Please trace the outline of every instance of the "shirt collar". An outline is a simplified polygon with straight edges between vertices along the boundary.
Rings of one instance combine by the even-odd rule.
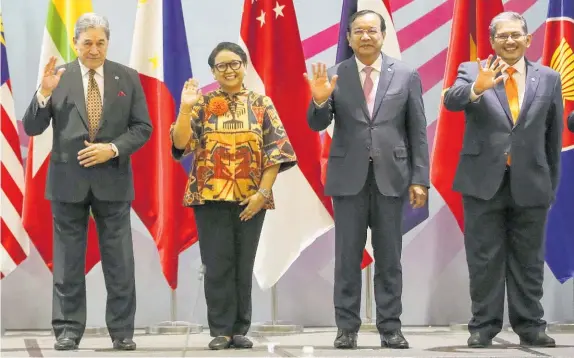
[[[380,53],[379,55],[375,61],[370,67],[379,72],[381,72],[382,62],[382,56]],[[364,64],[355,56],[355,58],[359,72],[363,71],[364,68],[368,66]]]
[[[510,67],[513,67],[516,71],[518,73],[522,75],[524,75],[526,71],[526,64],[524,56],[520,59],[520,60]],[[501,58],[501,62],[505,63]]]
[[[79,63],[82,75],[82,77],[86,75],[89,71],[90,69],[83,65],[81,61],[79,59],[78,62]],[[96,74],[101,75],[99,76],[103,77],[103,65],[102,65],[95,69]]]

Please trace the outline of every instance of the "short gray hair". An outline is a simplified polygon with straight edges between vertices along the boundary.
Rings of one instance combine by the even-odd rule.
[[[80,36],[80,34],[86,31],[91,28],[102,28],[104,31],[107,39],[109,40],[110,36],[109,22],[105,16],[99,15],[95,13],[83,13],[78,19],[75,24],[74,33],[76,41]]]
[[[502,22],[511,21],[517,21],[521,22],[522,28],[525,35],[528,34],[528,30],[526,20],[520,13],[508,11],[500,13],[494,17],[491,21],[489,28],[490,37],[492,40],[495,36],[498,23]]]

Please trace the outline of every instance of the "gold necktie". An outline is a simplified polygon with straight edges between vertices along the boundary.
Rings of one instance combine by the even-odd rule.
[[[94,141],[100,120],[102,112],[102,101],[100,92],[97,84],[94,77],[95,70],[91,69],[89,72],[89,78],[87,96],[87,108],[89,128],[89,136],[90,142]]]
[[[516,68],[510,67],[506,70],[508,77],[505,83],[505,88],[510,110],[511,112],[513,122],[515,125],[519,114],[520,107],[519,109],[518,89],[516,80],[513,78],[513,74],[516,72]],[[507,165],[511,165],[511,157],[508,153],[507,160]]]
[[[510,67],[505,71],[508,73],[508,77],[505,83],[505,87],[506,93],[508,99],[509,105],[513,119],[513,123],[516,123],[519,113],[519,108],[518,89],[516,80],[513,78],[513,74],[516,72],[516,68]]]

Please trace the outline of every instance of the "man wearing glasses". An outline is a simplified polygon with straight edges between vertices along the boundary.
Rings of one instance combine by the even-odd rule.
[[[563,109],[560,75],[548,67],[527,60],[524,55],[531,42],[526,23],[522,15],[512,12],[504,12],[492,19],[490,27],[490,41],[497,58],[490,56],[487,60],[460,64],[454,85],[444,93],[444,105],[450,111],[465,111],[466,123],[463,146],[453,188],[463,194],[465,247],[469,272],[472,316],[468,326],[470,335],[467,346],[475,348],[487,347],[501,330],[503,324],[505,285],[507,290],[509,318],[513,330],[520,336],[520,345],[554,347],[556,342],[545,333],[546,323],[543,319],[543,308],[540,303],[544,272],[544,230],[548,210],[555,198],[559,178]]]

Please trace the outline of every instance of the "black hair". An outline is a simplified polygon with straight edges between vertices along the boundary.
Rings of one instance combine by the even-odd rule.
[[[350,33],[351,31],[351,27],[354,21],[359,17],[369,14],[374,14],[378,16],[380,20],[381,27],[380,28],[381,32],[385,32],[386,28],[386,24],[384,19],[382,15],[377,12],[370,10],[362,10],[357,12],[356,12],[349,17],[349,19],[347,28],[347,32]]]
[[[208,64],[210,68],[214,68],[215,64],[215,58],[220,52],[225,51],[229,51],[237,54],[241,59],[245,66],[248,62],[247,55],[243,49],[238,44],[231,42],[220,42],[212,51],[208,58]]]

